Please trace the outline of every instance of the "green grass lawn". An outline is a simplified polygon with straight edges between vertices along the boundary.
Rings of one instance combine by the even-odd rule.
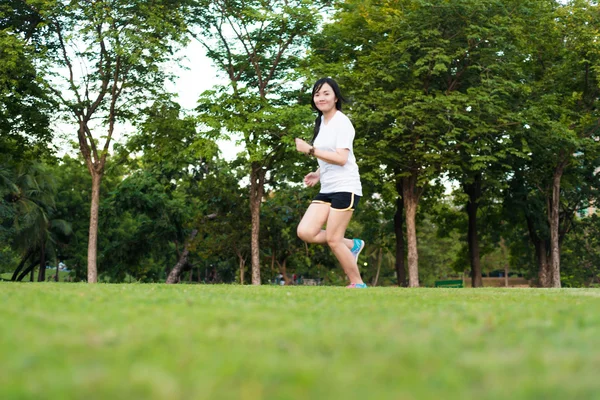
[[[256,287],[193,285],[95,285],[60,283],[20,283],[0,282],[1,317],[0,322],[0,399],[394,399],[576,399],[600,398],[600,290],[484,289],[427,289],[371,288],[362,291],[333,287]]]

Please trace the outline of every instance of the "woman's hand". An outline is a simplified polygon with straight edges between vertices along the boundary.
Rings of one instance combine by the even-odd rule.
[[[304,177],[304,182],[306,186],[311,187],[315,185],[319,182],[320,178],[320,173],[318,172],[311,172]]]
[[[302,153],[308,154],[312,146],[302,139],[298,138],[295,139],[296,147],[297,151],[301,152]]]

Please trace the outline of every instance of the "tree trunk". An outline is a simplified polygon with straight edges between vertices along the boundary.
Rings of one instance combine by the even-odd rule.
[[[274,249],[272,249],[271,254],[271,273],[273,273],[275,272],[275,268],[276,256],[275,258],[276,250]]]
[[[533,218],[526,214],[526,218],[530,239],[535,248],[535,252],[538,269],[538,283],[540,287],[550,287],[550,281],[549,266],[547,256],[547,248],[545,239],[539,237],[536,233]]]
[[[264,183],[265,171],[259,163],[253,162],[251,167],[250,186],[250,194],[251,222],[252,226],[251,231],[251,247],[252,281],[252,285],[261,285],[260,266],[260,252],[259,243],[260,221],[260,210],[264,189]]]
[[[30,274],[30,278],[33,283],[33,274],[35,267],[35,266],[39,264],[39,260],[36,259],[24,270],[21,273],[17,278],[16,281],[22,281],[24,277],[28,274]]]
[[[97,283],[98,278],[97,269],[97,249],[98,227],[99,213],[100,191],[100,186],[103,174],[102,172],[98,172],[93,169],[90,169],[92,180],[91,207],[90,208],[90,221],[88,241],[88,254],[87,261],[88,283]]]
[[[243,254],[241,250],[234,246],[234,250],[238,258],[239,262],[239,267],[240,285],[244,285],[246,257]]]
[[[286,286],[287,285],[294,284],[293,280],[288,278],[287,273],[287,266],[286,268],[287,261],[287,257],[286,260],[285,258],[281,264],[277,259],[276,261],[279,271],[283,276],[284,281]]]
[[[35,265],[32,269],[31,267],[30,278],[30,282],[34,282],[34,275]]]
[[[396,247],[395,256],[396,254],[395,266],[398,283],[398,286],[402,287],[406,287],[407,283],[406,275],[404,242],[403,221],[404,215],[403,217],[404,204],[403,202],[402,179],[398,178],[396,184],[398,196],[396,200],[396,212],[394,218],[394,227]]]
[[[243,285],[244,285],[245,266],[245,262],[246,262],[245,258],[242,257],[238,255],[239,261],[240,279],[240,284]]]
[[[508,251],[503,237],[501,237],[500,244],[500,246],[502,250],[502,256],[503,254],[505,268],[504,269],[505,283],[505,287],[509,286],[508,276],[509,270],[508,255]]]
[[[45,241],[43,238],[41,242],[40,257],[40,268],[38,274],[38,282],[44,282],[46,277],[45,278],[46,266],[46,256]]]
[[[382,256],[383,250],[380,246],[378,253],[377,265],[377,269],[376,274],[372,283],[372,286],[377,286],[379,276],[382,263]]]
[[[419,200],[422,189],[417,188],[417,177],[415,172],[409,177],[403,178],[403,193],[404,205],[406,212],[406,224],[408,256],[408,287],[419,287],[418,266],[418,254],[416,230],[416,214]]]
[[[546,288],[551,287],[551,280],[550,265],[548,261],[548,253],[546,243],[547,242],[543,240],[541,240],[535,245],[538,264],[539,284],[542,287]]]
[[[173,284],[179,282],[181,273],[184,267],[188,261],[189,249],[189,245],[191,241],[195,238],[198,233],[198,229],[194,229],[191,233],[189,237],[184,246],[184,249],[180,256],[178,261],[169,274],[166,281],[167,284]]]
[[[468,216],[468,244],[471,269],[472,287],[483,287],[481,266],[480,261],[480,250],[478,241],[477,222],[477,213],[479,204],[479,200],[481,196],[481,174],[476,174],[472,183],[467,183],[463,185],[464,191],[469,197],[466,209]]]
[[[564,163],[561,163],[555,170],[553,177],[552,196],[548,213],[550,228],[550,283],[551,287],[560,288],[561,286],[560,273],[560,258],[559,235],[559,222],[560,186],[564,167]]]
[[[32,251],[30,250],[28,250],[15,270],[11,278],[11,281],[15,281],[20,272],[27,261],[31,256],[32,255]]]

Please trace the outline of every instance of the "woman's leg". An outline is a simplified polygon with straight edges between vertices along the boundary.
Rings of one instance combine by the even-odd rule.
[[[322,229],[327,221],[330,213],[330,205],[323,203],[311,203],[304,215],[297,229],[297,234],[300,239],[308,243],[326,244],[327,240],[326,231]],[[343,242],[348,249],[352,249],[354,242],[350,239],[343,239]]]
[[[352,246],[347,246],[344,237],[347,227],[351,219],[353,212],[350,210],[339,211],[332,209],[329,213],[327,221],[326,236],[327,243],[335,255],[349,279],[351,284],[363,283],[362,279],[360,275],[355,257],[350,250]]]

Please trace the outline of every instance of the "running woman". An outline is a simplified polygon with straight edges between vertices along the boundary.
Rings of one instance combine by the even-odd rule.
[[[362,280],[357,263],[359,255],[366,243],[360,239],[345,239],[345,233],[354,211],[362,195],[362,188],[357,164],[353,151],[354,128],[348,117],[341,112],[343,99],[338,85],[332,78],[321,78],[313,85],[311,105],[318,115],[315,121],[314,134],[311,144],[299,138],[294,139],[298,151],[317,158],[319,169],[304,176],[304,184],[310,187],[315,185],[320,181],[321,189],[308,208],[297,229],[298,237],[308,243],[328,244],[350,281],[349,288],[366,288],[367,286]]]

